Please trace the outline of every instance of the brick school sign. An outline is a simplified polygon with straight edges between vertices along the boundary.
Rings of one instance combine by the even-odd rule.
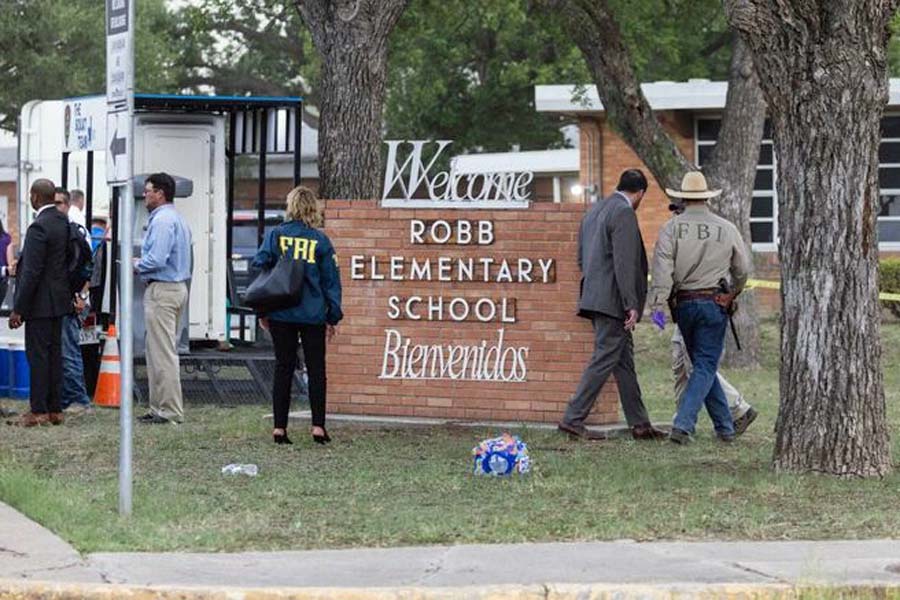
[[[416,416],[471,420],[558,421],[593,349],[591,323],[575,315],[580,277],[576,261],[577,231],[586,206],[536,203],[527,208],[489,210],[388,208],[375,201],[326,201],[326,231],[336,248],[342,277],[344,320],[328,350],[328,406],[330,412],[371,415]],[[618,421],[618,398],[614,383],[606,386],[589,422],[602,423]]]

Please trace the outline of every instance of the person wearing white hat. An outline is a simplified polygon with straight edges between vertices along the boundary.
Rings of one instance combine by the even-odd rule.
[[[673,296],[676,302],[673,315],[682,334],[693,368],[679,403],[670,438],[672,442],[683,444],[691,442],[700,408],[705,404],[719,439],[725,442],[733,441],[735,434],[734,424],[723,389],[717,378],[718,364],[723,350],[728,318],[727,309],[744,287],[750,270],[750,259],[739,231],[733,224],[711,212],[705,201],[720,194],[722,190],[710,190],[702,172],[692,171],[685,174],[680,190],[666,189],[668,196],[685,200],[685,210],[668,221],[659,234],[654,253],[650,299],[653,322],[662,328],[666,325],[663,309]],[[726,293],[721,290],[721,282],[730,280],[730,291]]]
[[[742,435],[758,416],[758,412],[746,400],[739,390],[732,385],[719,371],[716,378],[724,391],[734,423],[736,437]],[[674,379],[674,392],[676,407],[684,393],[692,370],[692,365],[683,338],[677,325],[675,325],[672,340],[672,368]],[[684,202],[670,202],[669,209],[676,214],[684,213]]]

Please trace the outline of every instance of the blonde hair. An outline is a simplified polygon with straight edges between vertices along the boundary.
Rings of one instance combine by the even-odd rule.
[[[314,192],[306,186],[298,186],[291,190],[286,197],[286,206],[285,221],[298,220],[304,222],[308,227],[317,228],[322,227],[324,223],[324,217],[319,207],[317,198]]]

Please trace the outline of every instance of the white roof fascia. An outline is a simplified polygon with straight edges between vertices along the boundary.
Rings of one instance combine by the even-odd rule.
[[[653,110],[695,110],[724,109],[727,91],[727,82],[694,79],[686,82],[658,82],[641,84],[641,88],[650,105]],[[538,112],[585,114],[604,112],[594,84],[578,85],[535,85],[535,107]],[[889,106],[900,106],[900,78],[891,78]],[[580,97],[575,99],[580,87]]]

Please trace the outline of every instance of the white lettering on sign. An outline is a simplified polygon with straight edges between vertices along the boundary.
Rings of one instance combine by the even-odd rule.
[[[405,338],[397,329],[386,329],[382,368],[379,379],[431,379],[510,382],[525,382],[527,377],[527,359],[529,347],[504,346],[505,329],[498,329],[496,340],[486,340],[473,344],[414,344],[410,338]]]
[[[498,300],[487,298],[472,300],[462,297],[455,297],[448,301],[442,296],[429,296],[425,298],[416,294],[404,300],[400,296],[393,295],[388,298],[388,307],[387,316],[392,320],[422,320],[423,316],[430,321],[442,321],[449,320],[459,322],[474,319],[481,322],[489,322],[497,320],[504,323],[515,323],[517,320],[515,312],[515,302],[505,297]],[[422,307],[427,301],[427,310]]]
[[[483,282],[488,283],[538,283],[547,284],[555,282],[554,258],[540,258],[496,259],[492,257],[469,257],[407,258],[400,256],[392,256],[381,261],[374,255],[352,255],[350,259],[350,272],[352,280],[401,281]]]
[[[387,329],[380,377],[386,379],[457,379],[513,382],[526,381],[528,347],[504,347],[505,329],[499,329],[496,343],[489,347],[487,341],[471,346],[460,344],[437,345],[415,344],[395,329]],[[403,282],[441,282],[441,289],[456,290],[456,283],[548,284],[556,281],[555,258],[469,256],[406,257],[402,255],[383,256],[358,254],[350,257],[350,276],[352,280]],[[387,317],[393,321],[422,321],[517,324],[516,300],[503,296],[497,299],[480,296],[473,298],[460,294],[446,297],[435,295],[414,294],[404,298],[395,294],[387,298]],[[495,242],[494,222],[488,220],[411,219],[409,223],[409,241],[412,246],[439,245],[448,251],[457,246],[489,246]]]
[[[473,236],[473,222],[468,220],[456,220],[452,221],[438,220],[429,223],[422,220],[414,219],[410,221],[410,243],[415,245],[422,244],[436,244],[440,245],[452,243],[458,245],[470,245],[474,243],[478,245],[491,245],[494,241],[493,222],[484,220],[476,221],[477,239]]]
[[[436,147],[429,160],[423,157],[424,146],[433,143],[425,140],[402,141],[392,140],[384,142],[388,145],[388,151],[382,200],[382,206],[421,208],[528,208],[533,173],[503,171],[479,173],[458,173],[455,168],[455,162],[451,161],[450,170],[431,173],[444,151],[452,142],[447,140],[434,141]],[[401,158],[400,147],[408,144],[409,148],[405,158]],[[415,195],[423,188],[427,194],[426,199]]]

